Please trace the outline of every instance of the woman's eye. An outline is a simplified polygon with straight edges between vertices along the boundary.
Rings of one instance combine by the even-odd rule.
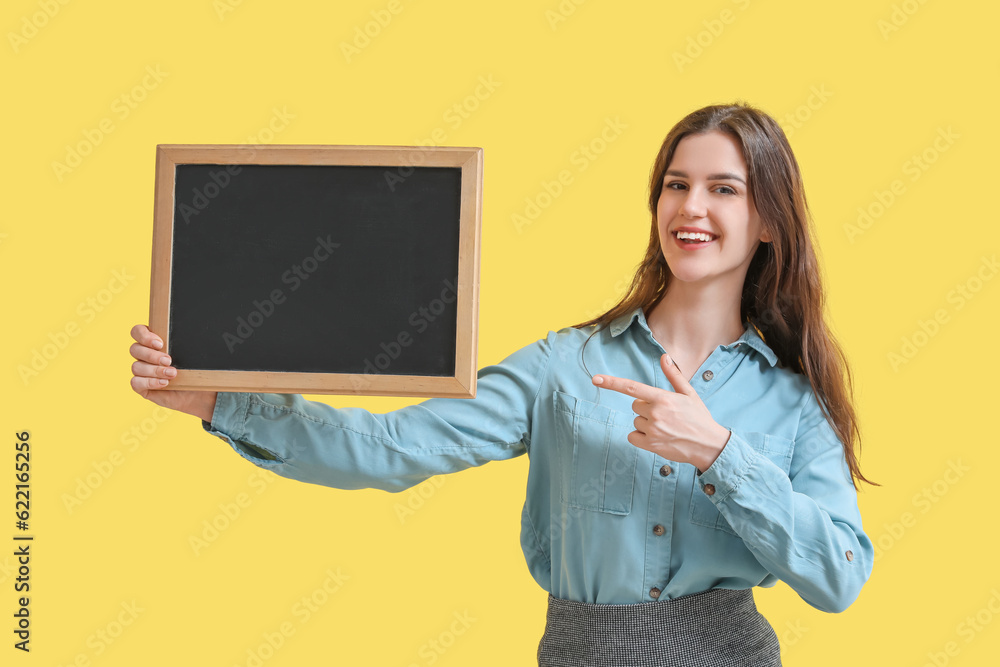
[[[665,183],[664,188],[669,189],[677,190],[681,190],[685,188],[685,184],[678,182]]]
[[[723,194],[732,195],[737,194],[735,190],[729,186],[720,186],[718,189],[719,192]]]

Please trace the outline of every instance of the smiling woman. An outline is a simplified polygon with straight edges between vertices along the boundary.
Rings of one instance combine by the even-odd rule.
[[[858,432],[845,358],[824,326],[820,284],[799,170],[784,135],[771,117],[750,106],[740,104],[702,108],[686,117],[667,135],[654,164],[649,192],[650,242],[630,287],[619,303],[594,320],[562,328],[478,371],[475,399],[434,398],[381,415],[357,408],[336,408],[292,394],[172,391],[172,369],[159,339],[141,324],[133,328],[133,389],[148,400],[203,418],[202,426],[252,464],[292,479],[344,489],[377,488],[398,493],[433,476],[528,454],[529,471],[521,525],[521,547],[533,579],[548,593],[548,611],[537,655],[539,665],[668,665],[672,666],[781,665],[778,637],[754,604],[753,588],[784,581],[814,608],[839,613],[852,604],[872,572],[874,549],[862,526],[854,480],[862,478],[854,451]]]
[[[861,436],[851,397],[851,379],[846,357],[826,326],[823,315],[823,292],[810,229],[810,217],[798,164],[780,126],[767,114],[746,104],[709,106],[691,113],[674,126],[663,142],[652,168],[648,206],[653,218],[646,252],[626,295],[606,313],[576,326],[604,325],[641,306],[656,337],[685,368],[697,368],[713,349],[712,339],[730,339],[749,326],[761,335],[786,367],[807,378],[842,446],[853,479],[864,481],[854,450]],[[688,244],[677,235],[685,231],[707,233],[710,240]]]

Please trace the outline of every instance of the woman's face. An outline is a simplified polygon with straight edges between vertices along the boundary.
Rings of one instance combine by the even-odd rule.
[[[760,241],[769,242],[770,238],[764,231],[747,186],[748,170],[737,140],[729,134],[713,131],[687,136],[679,142],[665,174],[657,207],[657,219],[661,248],[672,276],[684,282],[704,284],[721,281],[741,289],[749,265]]]

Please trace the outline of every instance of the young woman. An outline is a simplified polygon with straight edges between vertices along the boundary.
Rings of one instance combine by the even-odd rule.
[[[838,613],[853,603],[872,570],[874,548],[862,528],[854,480],[863,480],[854,451],[859,437],[846,359],[824,325],[822,292],[799,169],[785,136],[772,117],[746,104],[700,108],[680,121],[665,138],[652,169],[649,202],[652,220],[649,244],[628,292],[613,309],[593,320],[553,332],[479,372],[476,399],[435,398],[382,415],[355,408],[337,409],[295,395],[165,391],[174,372],[158,338],[141,324],[133,328],[133,389],[148,400],[201,417],[205,430],[223,439],[248,461],[288,478],[345,489],[374,487],[397,492],[436,475],[528,453],[530,461],[520,540],[530,571],[550,596],[546,627],[538,649],[539,665],[780,665],[779,645],[773,629],[756,608],[751,589],[784,581],[813,607]]]

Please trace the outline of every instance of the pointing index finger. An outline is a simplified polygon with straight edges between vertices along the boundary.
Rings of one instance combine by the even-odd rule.
[[[593,377],[593,383],[597,386],[619,392],[642,400],[651,401],[657,396],[657,389],[643,383],[638,382],[634,380],[600,374]]]

